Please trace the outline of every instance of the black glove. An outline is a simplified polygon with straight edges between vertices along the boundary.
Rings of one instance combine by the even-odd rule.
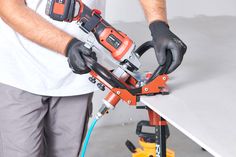
[[[79,74],[85,74],[90,72],[90,70],[87,66],[86,64],[83,56],[86,56],[95,60],[95,61],[97,60],[95,52],[94,52],[90,49],[84,46],[84,42],[80,41],[75,38],[69,42],[69,43],[66,49],[66,55],[68,58],[68,62],[70,67],[74,73]]]
[[[172,62],[168,71],[168,73],[170,73],[174,71],[181,63],[183,59],[183,57],[187,49],[187,46],[174,34],[169,30],[169,27],[165,22],[161,21],[153,21],[149,26],[154,43],[155,44],[154,47],[156,54],[157,59],[159,64],[162,65],[164,65],[166,61],[166,53],[168,50],[171,51],[172,55]]]

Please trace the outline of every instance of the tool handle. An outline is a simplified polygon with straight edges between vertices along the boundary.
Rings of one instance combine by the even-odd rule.
[[[107,69],[100,64],[92,58],[85,55],[83,55],[83,57],[85,60],[87,66],[92,70],[99,76],[107,82],[112,86],[117,88],[126,89],[128,90],[126,86],[127,85],[125,85]]]
[[[136,147],[135,146],[131,141],[127,140],[125,144],[126,144],[127,148],[133,153],[136,153]]]
[[[154,143],[156,138],[156,135],[154,131],[155,130],[155,126],[151,126],[149,122],[150,121],[141,121],[137,124],[136,133],[137,135],[145,140],[145,142],[149,142]],[[143,129],[144,127],[149,128],[149,131],[151,127],[152,129],[151,128],[152,132],[144,132]]]
[[[160,66],[157,67],[157,68],[154,72],[152,76],[147,82],[150,82],[158,76],[160,75],[167,74],[169,68],[172,62],[172,54],[170,50],[167,50],[166,55],[167,55],[166,58],[166,63],[164,65]],[[155,46],[153,41],[148,41],[144,43],[135,51],[136,54],[141,57],[144,53],[145,53],[150,49],[155,47],[153,46]]]
[[[146,121],[144,120],[142,121],[141,121],[137,124],[136,133],[139,137],[143,138],[146,142],[150,142],[154,143],[156,139],[157,133],[156,135],[156,131],[157,127],[162,127],[160,126],[151,125],[150,122],[151,121]],[[165,127],[165,138],[169,138],[170,134],[169,128],[168,125],[163,126]],[[147,128],[149,128],[149,130],[148,132],[146,131],[144,131],[144,127],[147,130],[148,130]]]

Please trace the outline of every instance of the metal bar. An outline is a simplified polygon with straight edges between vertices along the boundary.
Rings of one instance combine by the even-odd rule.
[[[159,139],[160,143],[160,150],[161,154],[160,152],[160,157],[166,157],[166,126],[164,125],[160,125],[159,128],[159,137],[160,141]],[[162,117],[161,120],[161,121],[165,121]]]

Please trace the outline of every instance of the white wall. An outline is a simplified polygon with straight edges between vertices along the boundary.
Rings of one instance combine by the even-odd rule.
[[[169,19],[172,19],[176,17],[193,17],[199,15],[214,16],[225,15],[236,16],[236,0],[167,0],[168,14]],[[120,21],[130,22],[137,21],[142,21],[146,18],[144,18],[142,10],[139,3],[139,0],[107,0],[106,9],[106,19],[112,23]]]

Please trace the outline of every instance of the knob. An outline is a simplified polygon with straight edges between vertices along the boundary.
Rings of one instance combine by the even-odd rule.
[[[96,79],[93,77],[89,77],[89,81],[95,84],[96,83]]]
[[[101,91],[105,91],[105,87],[102,83],[98,83],[97,86]]]

